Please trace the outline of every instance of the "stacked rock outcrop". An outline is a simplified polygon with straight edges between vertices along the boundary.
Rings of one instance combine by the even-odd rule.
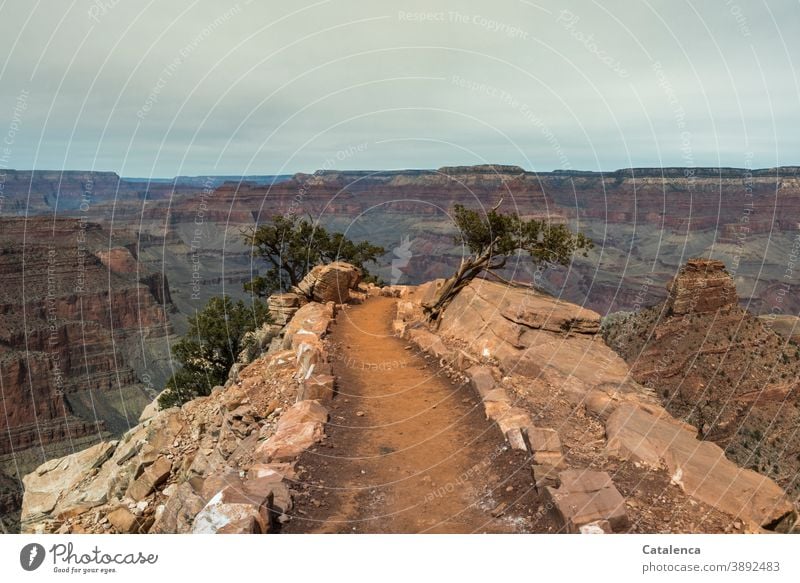
[[[800,484],[796,478],[800,469],[800,436],[796,430],[800,419],[800,404],[796,380],[800,374],[800,349],[791,341],[792,321],[781,337],[771,317],[758,318],[739,306],[733,278],[719,261],[692,259],[679,272],[669,285],[669,296],[666,302],[634,313],[614,314],[604,322],[604,335],[608,343],[631,364],[633,378],[657,391],[660,400],[671,414],[693,425],[707,443],[696,453],[707,461],[724,456],[773,479],[793,495],[800,493]]]
[[[689,313],[707,313],[737,305],[738,299],[735,285],[731,276],[726,270],[722,261],[695,258],[688,260],[668,286],[669,295],[666,304],[670,314],[681,315]]]
[[[342,262],[335,262],[327,264],[315,266],[297,286],[296,291],[307,299],[322,303],[328,302],[345,303],[350,300],[350,292],[358,286],[362,276],[361,272],[348,263]]]

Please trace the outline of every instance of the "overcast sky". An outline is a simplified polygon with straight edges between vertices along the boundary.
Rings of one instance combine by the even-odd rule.
[[[172,176],[180,174],[273,174],[329,168],[351,169],[430,168],[453,164],[506,163],[540,171],[562,168],[606,171],[629,166],[770,166],[800,164],[800,87],[795,68],[800,62],[800,4],[796,1],[723,1],[564,2],[503,0],[253,1],[7,0],[0,11],[0,166],[14,168],[112,170],[126,176]]]

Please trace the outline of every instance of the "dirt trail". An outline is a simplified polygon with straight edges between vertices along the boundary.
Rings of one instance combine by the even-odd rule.
[[[329,404],[331,415],[325,443],[301,457],[299,466],[304,470],[291,521],[286,525],[285,532],[342,532],[407,533],[430,532],[448,533],[548,531],[552,525],[548,516],[536,516],[541,502],[531,485],[530,464],[522,453],[508,450],[498,428],[486,421],[479,400],[470,387],[453,384],[437,366],[390,332],[396,301],[389,298],[373,298],[362,304],[342,309],[330,337],[338,394]]]

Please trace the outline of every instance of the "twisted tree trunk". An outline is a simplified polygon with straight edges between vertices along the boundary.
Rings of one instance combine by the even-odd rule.
[[[434,328],[438,328],[441,314],[460,291],[484,270],[500,267],[503,265],[489,266],[495,241],[490,245],[478,256],[471,256],[462,260],[458,269],[454,275],[446,280],[442,287],[438,290],[433,299],[428,302],[423,303],[422,307],[428,321]]]

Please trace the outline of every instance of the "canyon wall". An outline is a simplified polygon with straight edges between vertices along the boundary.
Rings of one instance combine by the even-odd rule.
[[[3,391],[3,413],[0,417],[0,469],[11,479],[20,480],[23,475],[47,459],[78,450],[111,435],[118,435],[135,424],[142,409],[152,400],[157,387],[142,382],[152,364],[133,357],[156,344],[169,355],[167,343],[173,332],[167,314],[168,283],[163,275],[146,277],[142,284],[134,268],[136,261],[125,247],[114,247],[108,232],[96,224],[70,219],[0,219],[0,339],[0,381]],[[107,261],[111,256],[124,260]]]
[[[241,230],[284,213],[307,215],[355,240],[368,239],[388,249],[374,271],[388,283],[418,283],[451,274],[464,252],[449,216],[454,203],[487,208],[501,199],[505,210],[567,223],[591,236],[597,246],[587,259],[577,258],[570,267],[535,268],[526,260],[509,267],[503,275],[522,281],[533,281],[550,293],[605,313],[654,304],[666,298],[664,287],[689,256],[707,256],[730,265],[742,303],[755,313],[781,315],[800,312],[800,296],[794,286],[790,258],[799,245],[800,185],[797,166],[755,170],[728,168],[634,168],[605,173],[573,171],[529,172],[515,166],[487,165],[420,170],[364,171],[328,170],[277,177],[246,177],[225,181],[224,177],[180,178],[147,182],[102,174],[93,177],[91,197],[84,197],[87,173],[36,172],[30,198],[31,173],[9,171],[2,213],[53,213],[54,191],[65,199],[87,201],[89,205],[58,204],[59,216],[86,217],[116,231],[126,231],[137,239],[132,251],[153,271],[168,270],[174,302],[181,313],[190,313],[216,294],[244,295],[240,286],[263,266],[252,260],[241,240]]]
[[[188,225],[202,213],[203,219],[220,225],[226,230],[225,252],[231,259],[231,268],[243,271],[252,266],[237,239],[242,227],[268,221],[273,214],[291,213],[308,215],[356,240],[368,239],[388,249],[376,271],[388,283],[416,283],[451,274],[464,252],[450,217],[454,203],[485,209],[502,200],[502,210],[569,224],[590,236],[597,246],[587,259],[577,258],[569,269],[555,265],[537,269],[525,260],[509,267],[503,275],[525,282],[534,281],[546,291],[604,313],[658,302],[665,298],[664,286],[689,256],[709,256],[735,267],[736,283],[743,302],[758,313],[789,312],[800,307],[794,288],[785,293],[792,249],[797,247],[800,186],[797,167],[759,170],[715,168],[675,169],[628,169],[604,174],[589,172],[528,172],[513,166],[444,167],[438,170],[360,171],[325,171],[298,175],[270,186],[243,182],[223,184],[210,195],[176,198],[170,208],[171,225]],[[164,215],[159,202],[148,211],[151,218]]]

